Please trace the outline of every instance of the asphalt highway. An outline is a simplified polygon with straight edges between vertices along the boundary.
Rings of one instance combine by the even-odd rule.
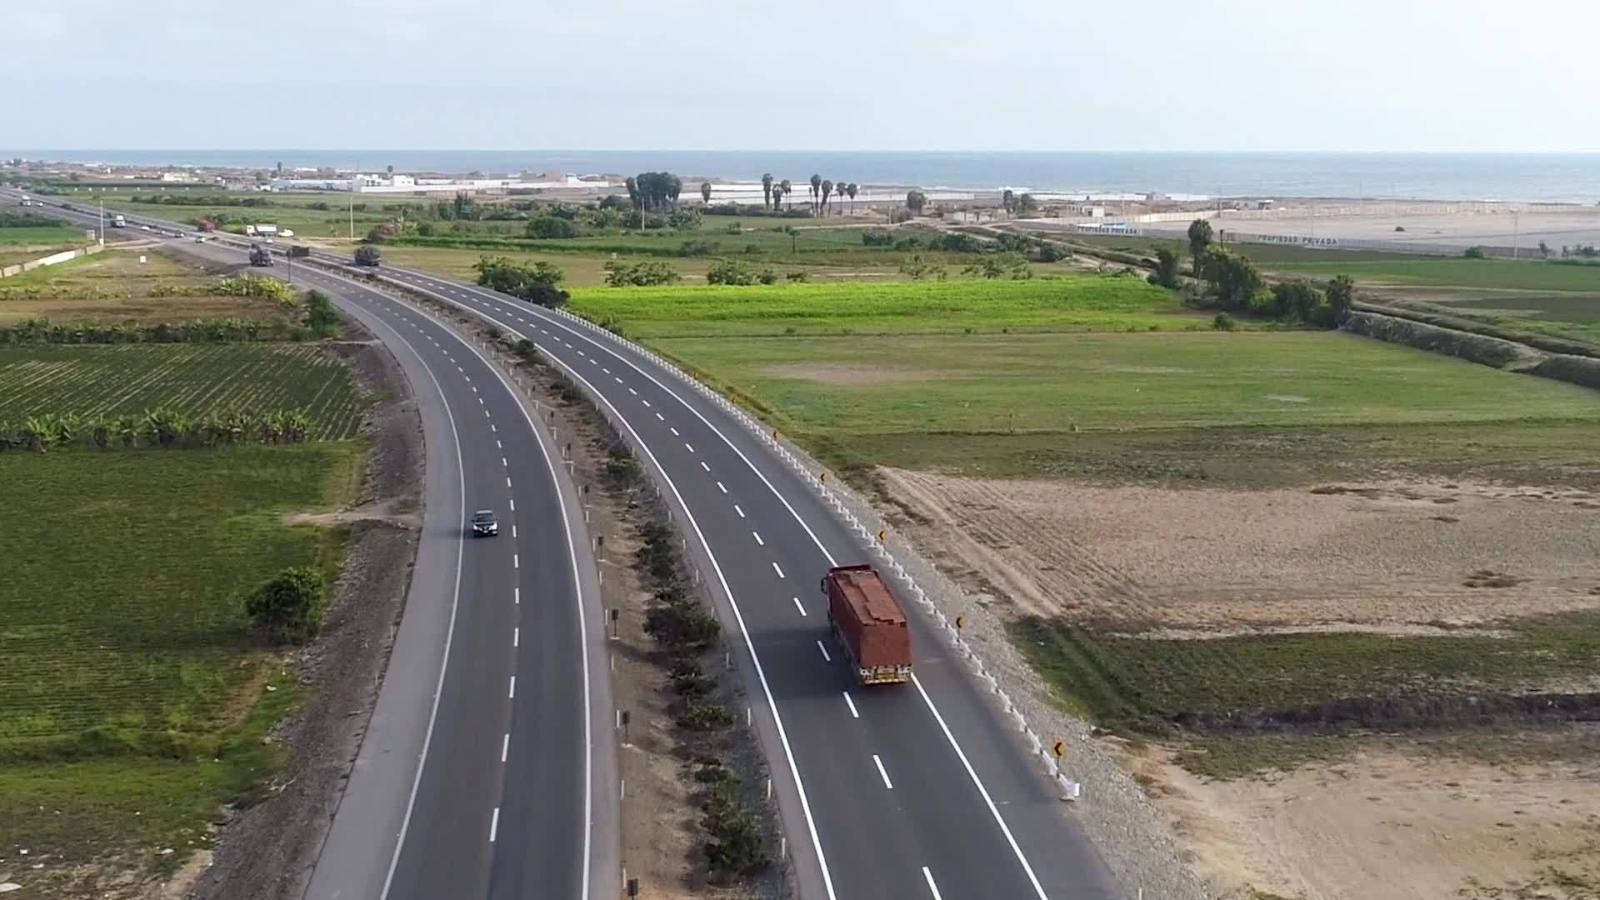
[[[917,608],[909,607],[916,667],[912,684],[864,689],[855,686],[828,629],[819,580],[829,565],[871,561],[867,549],[802,480],[733,416],[648,357],[601,329],[478,287],[420,272],[382,267],[384,277],[462,308],[532,342],[590,393],[637,446],[691,538],[691,551],[715,595],[751,699],[751,712],[774,776],[784,831],[802,896],[816,898],[1056,898],[1076,900],[1119,897],[1102,862],[1000,712]],[[460,704],[463,721],[496,715],[475,708],[494,705],[486,695],[449,693],[439,709]],[[434,896],[479,896],[486,885],[469,879],[474,869],[450,865],[451,890]],[[472,786],[480,776],[461,772],[439,784],[481,794],[462,810],[488,803],[493,788]],[[578,820],[549,805],[541,810],[549,835]],[[428,866],[411,870],[403,853],[400,871],[424,880]],[[573,891],[551,887],[540,896],[574,896]],[[450,828],[470,830],[472,823],[464,813]]]

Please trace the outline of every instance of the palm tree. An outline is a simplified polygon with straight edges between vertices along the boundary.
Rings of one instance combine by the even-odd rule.
[[[705,205],[709,207],[712,194],[712,186],[709,181],[703,181],[700,187],[700,191]]]
[[[790,179],[783,179],[780,184],[781,189],[783,196],[791,198],[789,201],[792,207],[792,186]]]
[[[908,192],[906,199],[906,206],[914,216],[919,216],[926,203],[926,197],[921,191],[913,190]]]
[[[825,215],[829,200],[833,192],[834,186],[834,181],[825,178],[821,183],[820,191],[821,191],[821,208]]]
[[[822,180],[820,175],[814,173],[809,180],[811,191],[812,200],[814,211],[820,194]]]
[[[774,186],[772,193],[772,207],[775,212],[778,209],[784,195],[784,189],[780,186]]]
[[[845,186],[845,191],[851,202],[851,210],[853,214],[853,205],[859,190],[858,184],[852,182]]]
[[[761,178],[763,188],[764,200],[764,208],[770,208],[774,206],[773,199],[774,176],[770,173],[764,173]]]
[[[1014,192],[1010,189],[1005,189],[1002,195],[1002,206],[1005,212],[1009,215],[1013,211],[1015,204],[1015,197]]]

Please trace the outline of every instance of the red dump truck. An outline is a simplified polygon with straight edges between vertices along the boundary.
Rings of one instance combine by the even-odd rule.
[[[828,617],[833,630],[855,670],[859,684],[905,683],[910,676],[912,661],[908,624],[904,610],[887,585],[872,566],[864,564],[831,568],[820,584],[828,599]]]

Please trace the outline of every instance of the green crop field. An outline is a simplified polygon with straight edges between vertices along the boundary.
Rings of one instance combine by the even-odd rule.
[[[1371,250],[1338,250],[1274,244],[1230,243],[1228,247],[1264,265],[1283,263],[1324,263],[1337,266],[1352,262],[1410,260],[1436,260],[1440,257]],[[1043,236],[1089,247],[1143,255],[1153,255],[1157,247],[1165,247],[1186,258],[1189,251],[1186,241],[1166,238],[1126,235],[1103,235],[1056,232],[1039,232]]]
[[[1273,271],[1328,279],[1340,274],[1350,275],[1360,286],[1373,284],[1543,291],[1600,292],[1600,266],[1563,265],[1548,261],[1456,258],[1400,259],[1385,258],[1380,260],[1309,262],[1301,261],[1274,263],[1265,267]],[[1253,247],[1244,249],[1248,256]]]
[[[31,847],[36,857],[69,862],[132,846],[154,864],[161,846],[186,850],[206,840],[205,820],[264,773],[281,752],[261,740],[294,696],[294,679],[251,638],[242,605],[245,594],[286,565],[312,565],[334,575],[342,557],[342,531],[282,524],[285,513],[338,507],[354,500],[362,445],[348,441],[276,447],[244,446],[218,450],[60,451],[0,454],[6,516],[0,517],[0,555],[7,573],[0,581],[0,792],[0,847]]]
[[[21,227],[0,227],[0,246],[17,245],[52,247],[67,245],[79,245],[87,243],[84,229],[65,226],[42,225]]]
[[[1170,292],[1148,285],[1141,279],[1122,276],[1073,275],[1020,281],[955,280],[942,282],[784,284],[764,286],[677,286],[661,288],[575,289],[572,310],[596,320],[612,322],[636,337],[776,335],[794,333],[893,333],[980,330],[1182,330],[1210,328],[1210,318],[1181,308]]]
[[[1173,435],[1210,429],[1264,428],[1284,432],[1357,426],[1468,426],[1453,443],[1483,437],[1483,425],[1538,421],[1589,421],[1591,437],[1600,435],[1600,394],[1573,385],[1504,372],[1425,352],[1331,332],[1204,333],[1147,334],[913,334],[740,338],[655,338],[650,343],[761,410],[769,420],[839,464],[871,463],[1014,474],[1044,471],[1054,455],[1078,446],[1088,453],[1111,439],[1128,444],[1144,431]]]
[[[305,408],[313,420],[311,439],[334,440],[355,436],[367,403],[347,366],[314,344],[137,344],[78,346],[39,346],[0,348],[0,421],[19,421],[29,416],[50,414],[105,418],[124,414],[135,415],[160,405],[189,416],[232,411],[256,413]]]

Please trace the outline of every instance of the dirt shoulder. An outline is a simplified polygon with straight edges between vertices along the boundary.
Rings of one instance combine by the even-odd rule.
[[[370,447],[358,508],[330,518],[325,524],[350,528],[345,564],[320,637],[300,654],[299,677],[307,698],[297,714],[282,724],[272,737],[288,747],[290,760],[264,802],[242,811],[224,811],[226,823],[211,864],[192,893],[203,900],[245,897],[267,900],[299,898],[324,839],[366,729],[403,608],[417,544],[424,451],[416,405],[401,369],[386,349],[354,322],[345,320],[346,340],[330,347],[354,367],[364,387],[379,398],[363,425]]]

